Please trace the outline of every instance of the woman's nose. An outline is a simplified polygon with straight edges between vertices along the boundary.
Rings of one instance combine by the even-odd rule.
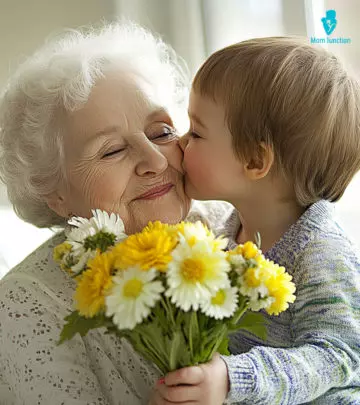
[[[168,166],[168,160],[155,145],[149,145],[149,147],[142,151],[142,156],[136,167],[136,171],[138,175],[142,176],[147,175],[156,175],[160,174],[166,170]]]
[[[179,145],[183,152],[184,152],[187,146],[189,140],[189,136],[190,135],[186,134],[182,136],[181,136],[178,142],[179,142]]]

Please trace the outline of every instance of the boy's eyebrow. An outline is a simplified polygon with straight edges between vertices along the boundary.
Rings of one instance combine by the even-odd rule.
[[[188,112],[188,114],[191,120],[192,120],[204,129],[206,130],[207,128],[201,120],[196,114]]]

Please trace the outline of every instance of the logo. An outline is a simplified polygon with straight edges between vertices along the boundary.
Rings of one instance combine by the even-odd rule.
[[[336,27],[338,22],[336,12],[336,11],[332,9],[326,11],[325,17],[321,17],[321,22],[326,35],[326,37],[314,37],[316,36],[310,38],[311,44],[351,44],[351,38],[337,37],[329,37],[334,31]]]
[[[326,12],[326,16],[321,19],[326,35],[331,35],[335,29],[337,24],[336,15],[336,11],[334,10],[327,10]]]

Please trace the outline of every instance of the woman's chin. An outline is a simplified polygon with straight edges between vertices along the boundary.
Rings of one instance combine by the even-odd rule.
[[[139,232],[151,221],[161,221],[162,223],[175,224],[184,220],[187,216],[190,209],[191,199],[186,196],[179,198],[175,193],[172,195],[168,194],[152,200],[137,200],[136,203],[133,207],[133,212],[132,216],[134,223],[130,228],[135,232]]]

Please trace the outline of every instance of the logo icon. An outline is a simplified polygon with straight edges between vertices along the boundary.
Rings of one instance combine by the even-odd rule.
[[[334,10],[327,10],[326,12],[326,16],[321,19],[325,32],[327,35],[331,35],[335,29],[337,24],[336,15],[336,11]]]

